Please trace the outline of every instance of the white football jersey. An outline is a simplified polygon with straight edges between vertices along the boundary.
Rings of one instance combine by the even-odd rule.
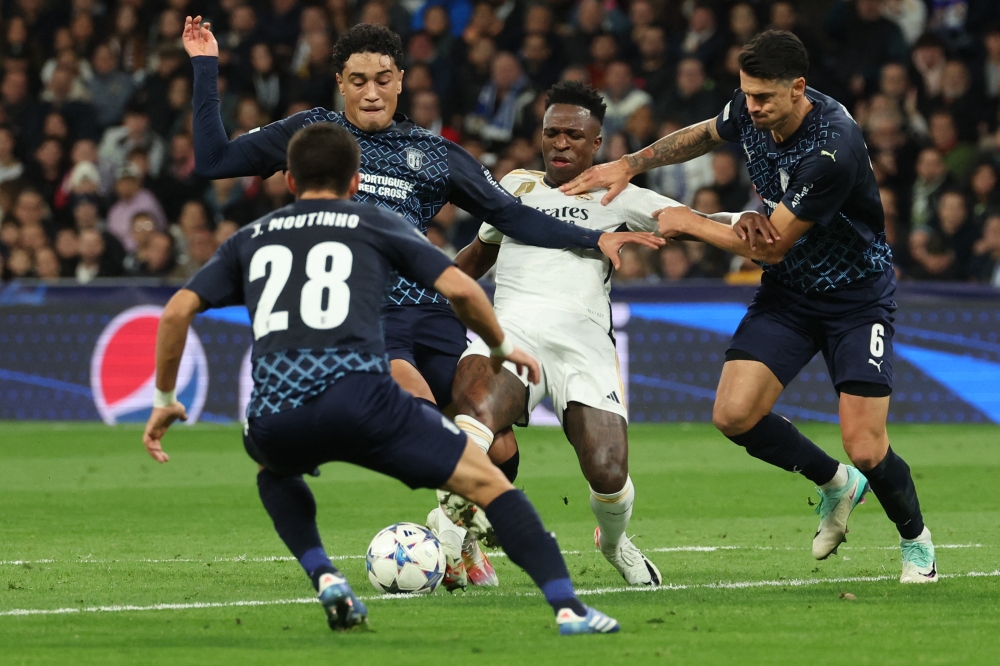
[[[607,330],[611,330],[610,295],[611,262],[600,251],[579,248],[557,249],[535,247],[506,236],[485,222],[479,232],[479,239],[485,243],[501,245],[496,267],[495,310],[501,315],[529,308],[544,308],[584,314]],[[624,227],[632,231],[657,231],[657,221],[651,214],[659,208],[683,205],[649,190],[630,185],[607,206],[600,204],[606,190],[599,190],[571,197],[545,184],[543,171],[514,170],[499,183],[524,204],[563,221],[588,228],[613,232]]]

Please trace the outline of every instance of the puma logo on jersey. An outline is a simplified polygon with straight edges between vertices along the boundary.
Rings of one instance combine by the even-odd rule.
[[[870,358],[868,362],[870,364],[875,366],[881,374],[881,365],[884,361],[877,362]]]
[[[829,156],[835,163],[836,161],[835,155],[837,151],[837,150],[833,151],[832,153],[828,151],[824,150],[821,150],[821,156]]]

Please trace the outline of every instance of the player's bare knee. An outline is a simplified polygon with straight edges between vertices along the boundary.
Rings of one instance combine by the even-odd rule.
[[[884,458],[888,448],[888,441],[883,431],[864,429],[858,429],[853,431],[844,431],[843,436],[844,449],[854,466],[863,471],[870,470],[879,464]]]
[[[713,410],[712,420],[716,428],[727,437],[742,434],[750,430],[763,416],[757,414],[752,405],[729,402],[716,401]]]
[[[588,483],[595,492],[602,494],[613,494],[619,492],[625,487],[628,477],[628,472],[624,465],[618,465],[587,476]]]

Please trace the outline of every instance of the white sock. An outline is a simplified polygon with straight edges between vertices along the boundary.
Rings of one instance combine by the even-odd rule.
[[[839,464],[837,471],[832,479],[828,482],[819,487],[824,491],[841,488],[847,483],[849,477],[847,467],[843,464]]]
[[[471,438],[473,442],[479,446],[487,454],[494,440],[494,433],[487,427],[476,419],[466,415],[457,415],[454,420],[455,424]]]
[[[590,505],[601,529],[600,543],[602,551],[613,552],[617,547],[630,521],[635,495],[634,487],[629,476],[627,477],[625,485],[620,491],[610,494],[600,494],[591,489]]]

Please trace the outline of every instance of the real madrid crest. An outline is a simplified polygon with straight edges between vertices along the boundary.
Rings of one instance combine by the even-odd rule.
[[[404,150],[408,167],[414,171],[419,171],[422,167],[425,156],[423,152],[415,148],[410,147]]]

